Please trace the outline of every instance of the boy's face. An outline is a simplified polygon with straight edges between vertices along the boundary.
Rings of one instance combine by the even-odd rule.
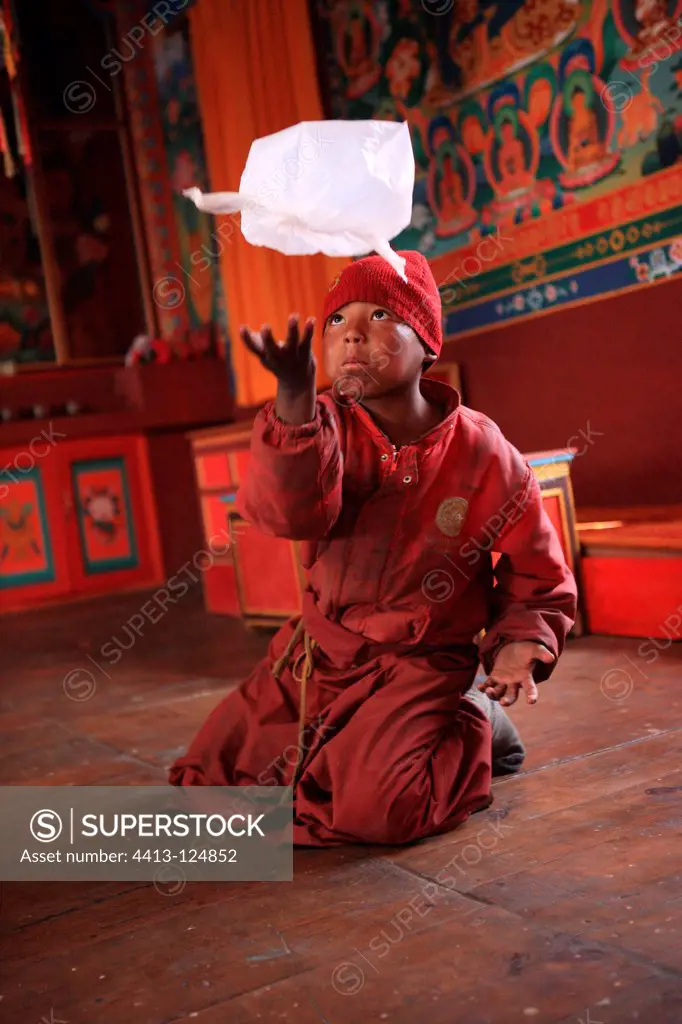
[[[368,302],[354,301],[342,307],[330,316],[324,326],[324,366],[341,396],[347,393],[357,399],[365,396],[369,398],[378,397],[395,390],[419,377],[428,354],[416,332],[397,315],[385,308]]]

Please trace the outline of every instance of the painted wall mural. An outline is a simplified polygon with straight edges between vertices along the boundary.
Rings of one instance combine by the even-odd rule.
[[[420,249],[429,258],[441,288],[448,332],[461,334],[670,277],[679,272],[682,243],[682,0],[422,0],[318,0],[319,32],[329,53],[324,70],[332,117],[405,119],[410,125],[417,167],[412,223],[396,244]]]
[[[197,183],[203,190],[210,191],[200,112],[196,90],[188,21],[185,15],[197,0],[178,0],[163,16],[165,27],[150,34],[142,48],[133,47],[130,57],[116,51],[123,70],[150,265],[153,295],[160,336],[181,351],[212,351],[215,345],[225,353],[229,387],[233,387],[226,303],[219,272],[219,257],[224,244],[212,218],[200,214],[182,195],[182,189]],[[156,17],[158,5],[146,0],[115,0],[118,30],[120,38],[145,23],[145,17]]]
[[[16,21],[9,3],[0,4],[0,359],[20,362],[49,361],[54,360],[54,348],[37,229],[35,204],[30,173],[32,155],[26,132],[25,112],[22,95],[18,86],[20,58]]]
[[[209,190],[201,122],[195,87],[187,23],[184,19],[171,25],[154,39],[154,60],[167,166],[172,188],[173,215],[181,252],[181,275],[190,326],[196,328],[208,323],[219,323],[223,335],[226,330],[226,316],[218,264],[222,243],[213,218],[200,213],[195,206],[183,197],[182,190],[196,184],[205,191]]]

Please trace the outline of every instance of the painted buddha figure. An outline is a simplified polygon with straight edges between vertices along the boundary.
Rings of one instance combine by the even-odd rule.
[[[493,4],[486,7],[479,7],[478,0],[457,0],[449,5],[452,10],[452,20],[449,32],[449,53],[454,63],[459,67],[461,76],[461,88],[469,89],[494,77],[494,59],[493,47],[489,34],[489,23],[496,13],[497,5]]]
[[[450,151],[443,156],[441,167],[441,174],[438,192],[440,203],[440,219],[445,223],[456,220],[462,213],[464,205],[464,196],[461,178],[456,167],[456,158]]]
[[[641,26],[638,36],[638,42],[646,46],[659,36],[668,23],[667,0],[637,0],[634,13],[636,19]]]
[[[360,12],[355,12],[349,19],[346,38],[347,72],[350,78],[356,81],[363,80],[368,76],[372,75],[376,65],[372,52],[373,35],[371,22]]]
[[[396,44],[385,65],[385,73],[390,93],[395,100],[407,103],[414,83],[421,73],[422,65],[419,44],[416,39],[408,38],[401,38]]]
[[[365,32],[365,26],[358,15],[350,20],[349,28],[350,44],[348,60],[349,65],[353,66],[356,70],[361,71],[363,63],[368,59],[367,44]]]
[[[472,204],[475,188],[475,170],[468,152],[455,138],[456,129],[446,115],[438,114],[431,122],[427,131],[428,147],[430,156],[426,186],[427,200],[431,209],[436,216],[435,235],[439,238],[450,238],[467,230],[476,220],[478,215]]]
[[[582,89],[577,89],[571,97],[572,113],[569,118],[567,163],[570,171],[577,171],[587,166],[597,163],[605,157],[605,147],[599,136],[599,126],[596,113],[592,108],[585,93]]]
[[[361,95],[375,83],[381,75],[381,69],[376,61],[377,29],[376,22],[370,10],[364,11],[356,7],[348,13],[343,12],[343,19],[336,22],[339,33],[339,57],[340,63],[349,80],[348,95],[354,97]]]
[[[510,120],[504,120],[501,126],[498,162],[500,179],[499,183],[501,192],[510,192],[527,186],[529,177],[526,166],[526,156],[523,142],[517,137],[515,126]]]

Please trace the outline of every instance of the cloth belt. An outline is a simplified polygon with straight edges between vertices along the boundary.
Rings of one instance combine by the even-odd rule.
[[[292,787],[296,785],[304,754],[304,746],[303,742],[306,724],[307,694],[307,683],[313,672],[313,652],[318,645],[316,640],[305,630],[302,617],[298,622],[290,639],[283,653],[274,664],[272,670],[275,679],[279,680],[282,670],[289,665],[293,653],[302,636],[303,638],[303,650],[296,658],[291,668],[292,676],[300,685],[297,751],[297,758],[291,782]]]

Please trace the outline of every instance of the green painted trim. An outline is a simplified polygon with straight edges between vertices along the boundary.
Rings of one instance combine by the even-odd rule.
[[[564,275],[580,271],[664,244],[682,233],[682,206],[676,206],[653,216],[649,215],[638,220],[611,228],[604,229],[556,248],[539,253],[545,262],[545,270],[541,277],[534,278],[530,276],[520,281],[514,280],[513,271],[537,257],[528,256],[516,261],[476,275],[469,280],[476,282],[476,295],[468,299],[467,292],[456,284],[446,284],[441,290],[441,296],[454,291],[454,301],[444,302],[444,312],[451,312],[533,284],[542,284],[556,275]],[[607,242],[605,251],[594,258],[579,257],[576,251],[592,246],[596,251],[598,242],[607,240],[617,232],[623,234],[623,246],[615,251]],[[629,242],[627,235],[631,228],[637,229],[638,237]],[[661,224],[660,231],[653,231],[653,224]],[[464,283],[469,279],[461,278]]]

